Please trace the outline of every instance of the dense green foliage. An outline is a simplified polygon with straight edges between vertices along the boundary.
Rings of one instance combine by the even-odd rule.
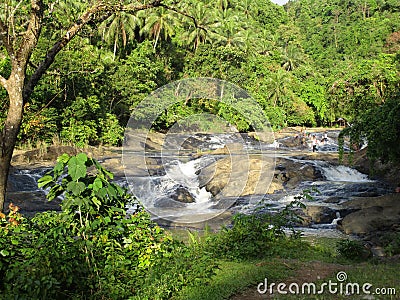
[[[286,237],[283,231],[284,227],[297,219],[293,209],[294,203],[277,215],[260,214],[249,216],[237,215],[231,229],[225,228],[222,232],[206,237],[203,241],[193,234],[188,245],[171,237],[166,231],[150,220],[149,214],[139,208],[132,214],[127,214],[126,208],[128,204],[134,204],[134,199],[123,189],[112,182],[113,174],[106,170],[96,161],[82,153],[71,157],[65,154],[58,158],[56,166],[39,180],[39,186],[49,189],[48,200],[54,199],[63,194],[62,213],[50,211],[36,214],[33,218],[25,218],[18,211],[18,207],[10,205],[8,215],[0,214],[0,299],[167,299],[176,294],[185,287],[199,288],[207,284],[215,273],[219,260],[228,258],[237,260],[263,258],[279,255],[283,257],[299,257],[299,248],[311,252],[311,246],[300,239],[298,235],[293,239]]]
[[[90,144],[120,145],[124,127],[136,105],[156,88],[177,79],[200,76],[215,77],[229,81],[249,91],[264,110],[274,128],[290,125],[327,126],[341,116],[355,126],[348,132],[354,140],[366,138],[371,146],[370,155],[387,159],[399,158],[399,149],[395,142],[399,136],[398,118],[399,60],[400,4],[393,0],[316,1],[308,0],[293,0],[283,7],[262,0],[248,1],[228,0],[222,1],[186,0],[174,5],[177,11],[170,11],[163,7],[133,14],[122,12],[116,13],[100,24],[87,26],[57,57],[51,68],[39,83],[25,109],[24,119],[19,139],[20,143],[43,141],[50,142],[56,136],[65,142],[71,142],[79,146]],[[46,23],[27,72],[31,73],[60,34],[87,5],[83,1],[70,0],[51,3],[45,13]],[[155,124],[156,129],[165,130],[181,117],[204,111],[221,116],[242,131],[251,129],[243,118],[236,117],[235,108],[205,100],[181,103],[162,113]],[[28,5],[24,0],[18,7],[17,1],[8,1],[1,19],[12,13],[17,20],[16,26],[22,26]],[[0,74],[7,78],[10,72],[10,59],[1,48],[0,61]],[[4,90],[0,90],[0,106],[7,109],[7,96]],[[0,109],[0,121],[4,121],[6,110]],[[193,16],[196,22],[187,16]]]
[[[368,250],[366,249],[361,241],[345,239],[346,240],[340,240],[337,244],[337,250],[340,255],[345,258],[351,260],[356,260],[360,261],[365,260],[366,256],[370,254]]]
[[[225,227],[217,235],[213,236],[207,241],[210,252],[219,257],[236,260],[279,255],[290,257],[290,250],[302,248],[303,242],[301,241],[299,233],[293,230],[293,234],[288,238],[283,230],[286,227],[290,227],[294,222],[302,220],[293,210],[294,207],[305,207],[300,201],[296,200],[289,204],[280,212],[276,214],[259,213],[248,215],[239,214],[234,216],[231,228]],[[280,248],[280,244],[284,245],[285,251]]]
[[[201,248],[189,247],[174,239],[161,228],[151,221],[148,213],[140,210],[130,216],[126,212],[126,205],[132,202],[131,196],[124,190],[110,181],[113,175],[102,167],[96,160],[88,158],[85,154],[70,157],[64,153],[59,159],[53,170],[40,179],[39,186],[51,188],[47,197],[51,200],[63,192],[62,213],[50,212],[39,213],[31,219],[22,217],[16,206],[10,205],[9,216],[0,215],[0,281],[1,299],[88,299],[142,299],[143,294],[152,299],[165,299],[186,285],[205,284],[214,272],[216,264],[210,256],[204,255]]]

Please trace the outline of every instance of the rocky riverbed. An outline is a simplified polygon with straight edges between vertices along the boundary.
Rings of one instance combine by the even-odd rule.
[[[400,194],[392,193],[398,174],[395,167],[385,176],[373,180],[351,168],[340,166],[338,154],[333,151],[312,152],[298,144],[295,133],[297,129],[290,129],[277,135],[280,148],[274,149],[274,159],[263,157],[249,146],[251,151],[247,151],[245,160],[241,158],[243,147],[234,143],[231,138],[215,147],[205,148],[205,144],[210,143],[210,138],[199,135],[195,135],[185,141],[182,146],[184,159],[175,164],[173,159],[166,162],[161,153],[165,137],[161,134],[153,134],[148,137],[144,146],[148,155],[144,158],[130,155],[129,162],[130,169],[135,170],[135,178],[150,177],[154,180],[168,179],[177,175],[173,171],[190,177],[197,186],[193,187],[180,180],[171,185],[169,190],[165,188],[153,191],[155,195],[166,193],[151,205],[159,209],[184,207],[193,207],[205,214],[222,208],[223,212],[218,213],[207,221],[216,227],[229,220],[232,213],[249,211],[249,206],[255,194],[273,210],[278,209],[291,201],[305,189],[314,188],[320,192],[311,191],[314,201],[306,201],[307,208],[299,212],[304,218],[303,225],[319,230],[328,229],[333,230],[338,229],[346,234],[368,236],[390,230],[399,230],[400,218]],[[48,203],[44,197],[44,192],[35,188],[35,180],[42,176],[62,153],[76,154],[77,150],[71,147],[48,147],[47,149],[34,150],[17,153],[13,159],[14,167],[10,175],[7,200],[20,206],[23,212],[31,215],[36,212],[51,209],[59,209],[59,201]],[[99,159],[105,167],[113,171],[120,182],[124,181],[125,173],[121,149],[92,149],[85,149],[90,155]],[[370,167],[364,152],[358,152],[353,159],[358,170],[365,171]],[[159,222],[172,226],[180,223],[160,218]],[[250,146],[252,142],[252,136],[244,136],[243,140]],[[333,142],[337,135],[337,131],[328,134]],[[190,226],[188,222],[183,222],[185,226]],[[234,158],[237,149],[240,153]],[[344,164],[349,165],[347,157]],[[140,183],[138,187],[142,187],[145,183]]]

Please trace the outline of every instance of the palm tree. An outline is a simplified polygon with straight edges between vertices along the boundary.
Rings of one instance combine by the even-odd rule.
[[[252,9],[254,4],[254,0],[239,0],[237,4],[237,9],[241,11],[245,15],[246,19],[249,19],[251,16]]]
[[[166,40],[174,35],[175,31],[174,27],[177,25],[177,19],[173,13],[162,7],[159,8],[153,9],[151,13],[146,16],[144,20],[144,25],[140,31],[140,34],[144,34],[149,36],[155,39],[153,48],[155,49],[161,36]]]
[[[113,45],[113,54],[115,58],[120,38],[122,38],[122,46],[125,47],[127,43],[129,37],[134,37],[136,28],[141,26],[141,19],[137,15],[124,12],[117,12],[100,24],[99,29],[102,35],[103,40],[107,42],[109,45]]]
[[[256,33],[252,30],[247,29],[240,32],[240,36],[242,36],[243,40],[243,45],[241,45],[241,47],[246,53],[250,54],[254,54],[259,47],[258,37],[257,33]]]
[[[270,99],[274,107],[278,105],[278,106],[282,106],[287,98],[293,98],[293,94],[290,88],[292,81],[290,77],[288,72],[281,68],[280,67],[277,71],[271,74],[266,83],[268,91],[267,98]]]
[[[215,10],[204,5],[203,2],[198,2],[191,6],[188,6],[186,10],[188,15],[192,16],[196,21],[196,23],[190,22],[188,27],[184,29],[184,31],[181,36],[182,42],[187,45],[192,45],[195,52],[199,45],[206,42],[209,38],[208,30],[216,22],[215,17]]]
[[[287,71],[291,71],[298,67],[299,66],[304,62],[305,56],[300,46],[291,43],[286,47],[282,48],[282,59],[283,59],[282,63],[282,67]]]
[[[214,44],[219,45],[230,47],[234,47],[243,48],[245,44],[245,29],[244,25],[241,21],[240,15],[235,12],[230,8],[220,11],[217,16],[217,22],[213,24],[212,29],[210,33],[210,37],[212,38]]]
[[[270,55],[273,50],[277,49],[277,42],[279,38],[277,34],[272,34],[271,31],[265,28],[261,28],[254,32],[255,35],[253,43],[253,46],[258,53],[266,55]]]

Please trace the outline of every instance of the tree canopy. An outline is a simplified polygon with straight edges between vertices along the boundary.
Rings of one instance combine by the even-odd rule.
[[[5,0],[0,5],[0,113],[1,147],[4,158],[9,145],[44,142],[50,143],[55,138],[81,146],[89,144],[120,145],[123,134],[123,130],[134,107],[152,91],[171,81],[187,77],[204,76],[227,80],[246,89],[263,108],[274,128],[292,125],[327,126],[340,117],[346,118],[353,127],[347,131],[355,138],[368,138],[370,155],[391,160],[399,158],[396,141],[400,136],[399,113],[400,2],[393,0],[293,0],[283,7],[264,0],[243,1],[233,0],[210,1],[206,0],[187,0],[176,2],[156,0],[152,2],[130,1],[97,1],[65,0],[51,1]],[[205,111],[222,116],[243,132],[250,129],[235,113],[217,102],[194,101],[180,104],[161,114],[155,129],[166,130],[181,115]],[[11,125],[10,112],[21,116],[21,124]],[[11,95],[22,90],[19,100]],[[13,80],[19,81],[19,85],[8,84]],[[17,132],[15,141],[9,139]],[[385,135],[379,134],[382,127]]]

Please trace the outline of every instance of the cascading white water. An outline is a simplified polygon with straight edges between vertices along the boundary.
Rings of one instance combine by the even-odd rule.
[[[372,180],[369,180],[367,175],[362,173],[361,173],[355,169],[350,168],[346,166],[340,165],[341,166],[336,166],[328,165],[330,166],[325,166],[321,167],[323,173],[327,181],[352,182],[372,182]]]
[[[205,157],[203,157],[184,163],[180,161],[174,161],[169,169],[167,169],[167,173],[162,180],[170,182],[174,185],[179,184],[187,188],[189,192],[193,195],[195,199],[195,203],[205,203],[209,201],[212,195],[204,188],[199,188],[199,184],[198,175],[195,173],[200,170],[203,166],[209,159]]]
[[[189,223],[196,220],[196,216],[214,213],[219,210],[210,208],[216,203],[211,200],[213,195],[204,188],[199,187],[199,181],[197,173],[204,167],[215,159],[211,157],[204,156],[187,162],[183,162],[176,158],[169,157],[167,162],[163,162],[166,174],[161,176],[153,176],[143,179],[139,177],[129,180],[134,184],[134,188],[133,192],[146,208],[156,216],[163,219],[173,219],[177,222]],[[185,198],[189,195],[193,198],[194,202],[186,203],[175,200],[177,196],[181,192]]]

